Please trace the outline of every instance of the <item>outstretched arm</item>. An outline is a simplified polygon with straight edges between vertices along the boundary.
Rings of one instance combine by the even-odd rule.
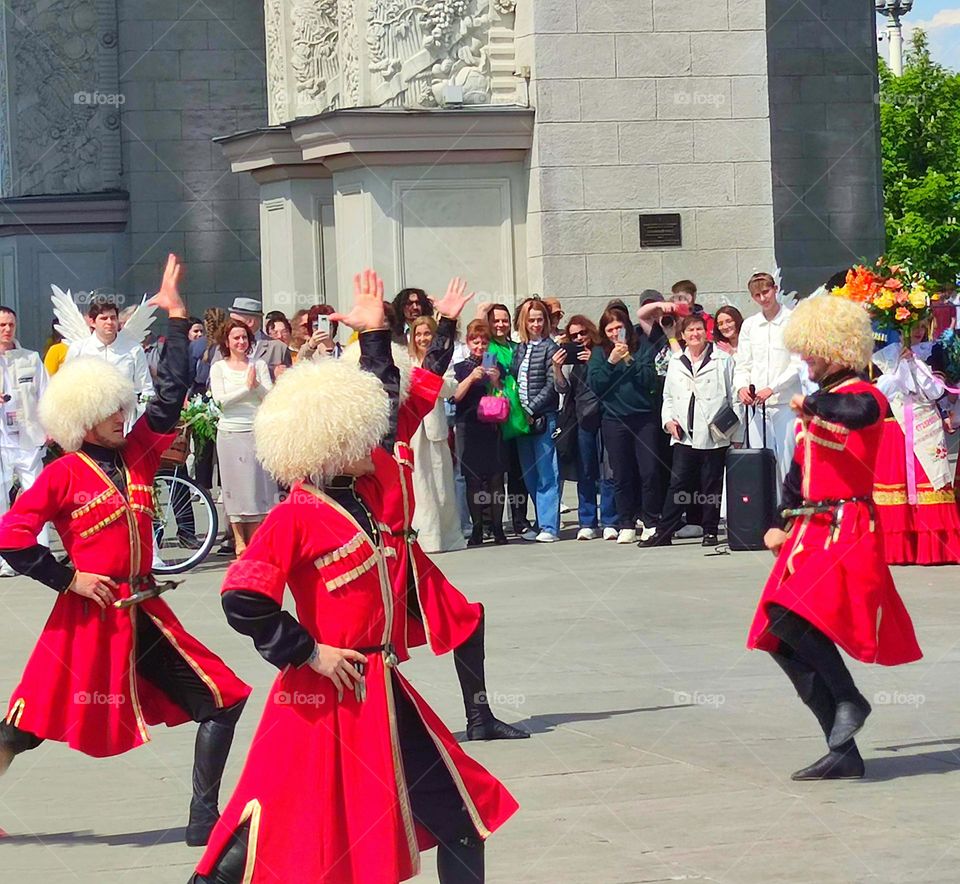
[[[172,432],[179,420],[183,404],[191,382],[191,369],[188,351],[189,318],[178,289],[182,267],[175,255],[169,254],[160,290],[148,303],[166,311],[170,320],[170,326],[163,355],[159,363],[155,387],[156,395],[146,406],[146,419],[151,430],[156,433],[164,434]]]
[[[423,368],[438,376],[443,376],[449,367],[452,358],[457,328],[457,322],[464,308],[474,298],[475,293],[466,294],[467,282],[456,276],[450,282],[444,297],[433,301],[438,327],[437,333],[423,361]]]
[[[348,314],[332,314],[330,320],[339,322],[359,332],[360,366],[380,379],[390,399],[390,423],[387,435],[381,443],[388,451],[392,451],[396,432],[399,405],[400,373],[393,360],[391,331],[385,322],[383,281],[375,271],[368,269],[354,277],[354,305]]]

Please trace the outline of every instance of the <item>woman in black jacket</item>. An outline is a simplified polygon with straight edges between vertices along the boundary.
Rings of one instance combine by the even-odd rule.
[[[607,470],[600,431],[601,417],[601,402],[587,383],[587,364],[594,348],[601,344],[598,328],[586,316],[574,315],[568,322],[565,333],[568,341],[578,346],[577,363],[564,369],[560,391],[567,396],[563,412],[572,411],[576,425],[570,447],[574,450],[578,499],[578,513],[579,529],[576,540],[590,540],[598,537],[598,530],[602,527],[604,540],[616,540],[618,536],[618,515],[612,479],[604,475]],[[598,489],[601,504],[598,510]]]
[[[518,449],[525,483],[530,494],[534,498],[539,531],[535,539],[539,542],[553,542],[559,539],[560,515],[560,475],[554,437],[559,407],[557,380],[561,375],[565,353],[549,336],[550,322],[547,309],[541,300],[530,299],[520,307],[516,328],[520,342],[514,354],[511,372],[517,380],[521,405],[531,424],[531,433],[518,439]]]

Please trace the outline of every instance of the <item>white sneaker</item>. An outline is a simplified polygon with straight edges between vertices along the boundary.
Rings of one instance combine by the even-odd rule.
[[[703,536],[703,530],[701,526],[695,525],[685,525],[675,532],[673,536],[678,539],[685,539],[698,538]]]
[[[538,535],[536,531],[531,528],[524,532],[521,536],[521,540],[532,542],[538,540]]]
[[[576,539],[585,541],[594,540],[597,536],[597,532],[591,528],[581,528],[578,532]]]
[[[646,528],[641,532],[640,537],[641,542],[648,540],[656,534],[656,528]]]
[[[637,542],[637,531],[634,529],[621,529],[618,534],[616,543],[621,544],[632,544]]]
[[[543,543],[550,543],[555,542],[559,539],[557,536],[545,531],[543,531],[535,537],[535,541]]]
[[[603,530],[603,540],[606,541],[617,540],[619,532],[616,528],[608,527]]]
[[[2,565],[0,565],[0,578],[8,578],[16,577],[17,573],[8,563],[4,561]]]

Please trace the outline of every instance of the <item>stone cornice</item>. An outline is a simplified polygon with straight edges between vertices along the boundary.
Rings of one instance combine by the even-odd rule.
[[[117,232],[125,229],[129,215],[129,195],[122,191],[105,193],[52,196],[33,196],[4,199],[0,200],[0,237],[27,233],[39,234],[102,232]]]
[[[453,110],[357,109],[340,110],[298,120],[285,125],[258,129],[214,139],[224,150],[234,172],[256,172],[275,167],[322,164],[332,171],[359,165],[476,162],[499,162],[520,157],[533,145],[534,111],[526,108],[485,106]]]

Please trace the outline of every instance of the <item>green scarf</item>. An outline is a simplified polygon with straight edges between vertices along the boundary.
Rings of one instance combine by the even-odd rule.
[[[510,409],[508,420],[501,425],[502,437],[506,440],[529,434],[529,424],[521,406],[519,396],[519,388],[516,378],[510,374],[516,344],[511,341],[502,344],[491,339],[488,350],[496,356],[502,375],[502,385],[504,393],[509,402]]]

